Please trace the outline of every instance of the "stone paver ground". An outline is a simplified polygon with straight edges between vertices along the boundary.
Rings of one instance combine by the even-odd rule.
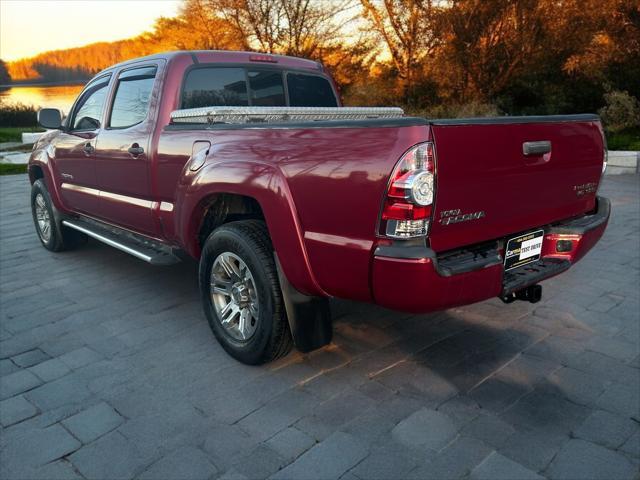
[[[607,177],[602,192],[613,200],[613,218],[603,240],[592,253],[565,275],[544,283],[543,301],[535,305],[520,302],[507,306],[496,300],[428,315],[410,315],[345,301],[332,301],[335,318],[335,342],[310,356],[294,352],[276,363],[259,367],[245,366],[231,359],[213,339],[201,310],[193,261],[169,268],[153,267],[94,241],[73,253],[49,254],[38,243],[29,211],[29,186],[26,176],[0,177],[0,293],[0,477],[8,479],[105,478],[342,478],[346,479],[433,478],[510,479],[521,478],[637,478],[640,461],[640,201],[638,176]]]

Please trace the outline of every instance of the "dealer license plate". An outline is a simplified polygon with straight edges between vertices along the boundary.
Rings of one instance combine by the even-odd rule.
[[[541,256],[542,246],[544,234],[544,230],[527,233],[508,240],[505,252],[505,261],[504,259],[505,270],[508,270],[519,267],[538,260]]]

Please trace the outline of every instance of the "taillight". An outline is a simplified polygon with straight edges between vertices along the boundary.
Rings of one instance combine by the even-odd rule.
[[[603,127],[602,128],[602,123],[598,124],[600,132],[602,136],[603,144],[603,159],[601,175],[598,187],[598,191],[600,187],[605,174],[608,162],[608,147],[607,143],[606,134]]]
[[[431,218],[434,198],[435,182],[435,163],[433,143],[425,142],[414,146],[404,154],[395,167],[392,173],[383,205],[379,233],[388,237],[397,238],[408,238],[427,235]]]

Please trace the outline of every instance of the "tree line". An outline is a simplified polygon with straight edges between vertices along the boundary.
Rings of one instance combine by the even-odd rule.
[[[31,58],[8,63],[6,69],[13,81],[68,81],[85,80],[103,68],[126,59],[167,50],[190,49],[250,50],[306,57],[321,61],[332,73],[340,86],[346,103],[353,105],[399,105],[434,116],[481,115],[500,113],[513,114],[547,114],[597,111],[605,107],[615,114],[631,112],[627,123],[640,114],[640,0],[185,0],[177,17],[158,19],[152,31],[124,41],[98,43],[78,48],[47,52]]]

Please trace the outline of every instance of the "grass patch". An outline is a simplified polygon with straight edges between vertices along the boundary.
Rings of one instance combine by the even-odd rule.
[[[24,132],[42,132],[46,130],[38,127],[0,127],[0,142],[21,142],[22,138],[21,134]]]
[[[28,143],[30,144],[23,144],[7,148],[3,148],[1,151],[4,153],[9,152],[26,152],[24,153],[31,152],[33,149],[33,143]]]
[[[634,127],[613,133],[609,132],[607,134],[607,144],[609,150],[623,150],[640,151],[640,127]]]
[[[27,164],[12,164],[0,163],[0,176],[5,175],[23,174],[27,173]]]

